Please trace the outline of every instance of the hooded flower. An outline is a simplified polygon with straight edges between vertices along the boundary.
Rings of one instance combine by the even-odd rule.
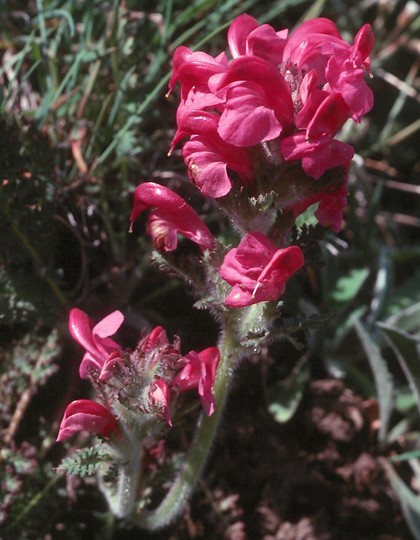
[[[229,171],[234,171],[245,185],[251,184],[253,180],[252,166],[248,155],[244,149],[236,147],[227,143],[222,140],[215,130],[212,134],[191,136],[190,140],[185,143],[182,152],[183,157],[188,169],[189,176],[193,182],[201,191],[205,196],[217,198],[224,196],[230,191],[233,183]]]
[[[121,351],[121,347],[109,337],[117,332],[124,319],[123,314],[119,311],[115,311],[103,319],[95,325],[88,316],[88,315],[78,308],[75,308],[70,311],[68,326],[72,336],[86,351],[79,368],[80,377],[84,379],[88,378],[89,369],[95,369],[101,371],[109,356],[117,351]]]
[[[277,67],[279,59],[282,57],[287,38],[288,33],[287,29],[277,32],[268,24],[261,25],[252,17],[246,14],[243,14],[234,19],[228,30],[228,42],[230,51],[233,58],[246,55],[250,55],[258,56],[267,60]]]
[[[184,100],[187,96],[189,91],[195,87],[206,89],[209,77],[213,75],[223,73],[227,68],[228,62],[225,52],[215,58],[204,52],[198,51],[194,52],[184,46],[180,46],[175,51],[173,57],[173,70],[169,85],[169,92],[171,92],[178,81],[181,85],[181,95]]]
[[[182,155],[187,166],[190,178],[199,188],[204,195],[217,198],[225,195],[231,190],[232,182],[227,170],[233,171],[244,185],[252,183],[254,177],[250,158],[245,149],[237,147],[228,143],[221,138],[218,132],[218,117],[213,111],[224,101],[211,94],[201,92],[194,88],[189,93],[187,99],[180,104],[177,111],[177,122],[178,128],[173,139],[170,153],[179,141],[188,136],[190,140],[185,143],[182,150]]]
[[[96,402],[86,399],[82,399],[71,402],[66,408],[59,430],[57,438],[57,442],[62,441],[81,431],[87,431],[92,433],[96,433],[108,438],[113,434],[119,434],[120,432],[115,416],[104,406]]]
[[[141,339],[140,343],[138,344],[138,348],[143,350],[146,353],[153,349],[162,345],[169,345],[169,342],[166,331],[162,326],[156,326],[151,332]]]
[[[291,275],[302,267],[304,262],[303,253],[299,247],[295,246],[278,249],[269,239],[259,232],[253,232],[246,235],[237,247],[228,252],[220,268],[220,276],[232,286],[232,290],[225,299],[225,304],[229,307],[242,307],[251,305],[259,302],[277,300],[284,291],[287,281]]]
[[[284,131],[289,131],[293,123],[293,104],[289,86],[285,79],[276,67],[266,60],[256,56],[242,56],[232,61],[227,72],[221,76],[217,76],[209,80],[209,87],[217,97],[224,99],[225,105],[219,121],[218,132],[222,139],[228,143],[241,147],[253,146],[262,142],[274,139]]]
[[[172,427],[172,422],[170,414],[169,406],[170,400],[170,390],[167,383],[162,379],[158,379],[154,381],[152,390],[149,393],[149,397],[152,403],[152,407],[156,407],[162,411],[163,416],[170,427]]]
[[[219,350],[215,347],[210,347],[198,353],[194,351],[190,351],[186,356],[182,358],[183,367],[176,377],[173,382],[181,391],[185,391],[197,388],[202,402],[203,407],[208,417],[215,411],[215,402],[212,390],[215,382],[216,372],[220,359],[220,355]]]
[[[338,93],[347,104],[350,112],[349,117],[353,117],[354,121],[360,121],[361,116],[370,110],[373,104],[373,96],[372,92],[365,82],[365,74],[369,67],[369,55],[373,50],[374,38],[371,26],[367,23],[359,30],[352,45],[343,40],[333,22],[324,18],[318,18],[304,23],[294,32],[288,41],[284,51],[284,61],[292,62],[304,75],[311,70],[315,70],[318,76],[319,82],[324,91]]]
[[[367,85],[365,81],[365,72],[370,68],[369,55],[373,51],[374,42],[374,38],[371,26],[367,24],[360,29],[355,38],[353,46],[349,46],[338,51],[329,59],[326,69],[326,77],[328,85],[325,87],[333,92],[339,92],[350,109],[353,120],[360,122],[362,116],[372,108],[373,104],[373,94],[371,90]]]
[[[177,232],[196,243],[203,250],[212,250],[214,246],[214,238],[208,229],[190,205],[181,197],[166,187],[152,182],[146,182],[139,185],[135,191],[133,208],[130,219],[130,231],[135,220],[143,211],[151,209],[148,220],[147,230],[153,240],[156,250],[172,251],[177,248]]]
[[[281,149],[283,157],[287,160],[301,159],[302,167],[307,174],[315,178],[319,179],[327,169],[343,166],[347,169],[354,154],[354,150],[352,146],[335,139],[335,135],[349,117],[349,109],[340,94],[317,91],[313,101],[310,97],[303,108],[297,116],[296,123],[301,130],[295,134],[282,140]]]

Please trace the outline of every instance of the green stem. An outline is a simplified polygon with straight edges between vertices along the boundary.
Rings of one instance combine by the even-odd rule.
[[[141,440],[136,438],[132,443],[128,462],[122,466],[119,472],[117,495],[116,501],[117,503],[117,508],[115,508],[115,513],[118,517],[123,518],[130,516],[133,512],[137,497],[137,491],[140,474],[141,454]]]
[[[122,462],[118,471],[118,476],[117,485],[110,485],[105,481],[103,477],[99,476],[99,482],[100,488],[107,501],[112,514],[119,518],[126,518],[132,514],[136,502],[140,475],[142,438],[132,437],[129,445],[125,444],[118,457]]]
[[[134,521],[141,527],[150,530],[157,530],[166,526],[176,518],[182,511],[187,501],[191,495],[198,480],[202,473],[211,449],[224,408],[233,374],[238,348],[236,340],[235,321],[230,313],[219,346],[221,354],[221,359],[217,371],[217,375],[214,387],[214,393],[216,405],[216,410],[211,416],[203,418],[199,426],[189,455],[183,469],[172,485],[168,493],[161,503],[155,510],[142,513],[138,516],[133,516]]]

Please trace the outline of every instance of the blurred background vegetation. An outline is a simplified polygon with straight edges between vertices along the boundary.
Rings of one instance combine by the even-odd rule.
[[[285,0],[261,2],[257,0],[156,0],[62,0],[0,1],[0,344],[0,528],[7,538],[94,538],[89,532],[94,525],[100,538],[112,537],[114,524],[89,481],[75,494],[81,480],[67,480],[54,472],[62,451],[54,442],[65,403],[88,390],[77,382],[78,354],[67,336],[66,323],[69,308],[78,305],[97,320],[116,308],[125,312],[127,325],[122,342],[134,346],[140,328],[160,324],[181,337],[186,349],[214,345],[218,329],[206,314],[192,310],[193,300],[177,281],[162,275],[150,265],[150,247],[141,219],[132,235],[127,233],[133,190],[143,180],[155,180],[181,190],[191,203],[199,207],[211,229],[222,232],[224,225],[211,203],[204,201],[189,183],[179,151],[167,157],[175,126],[177,94],[165,98],[174,48],[182,44],[214,54],[226,48],[226,30],[233,17],[245,12],[277,28],[292,28],[302,20],[322,15],[334,20],[345,38],[351,40],[362,24],[371,22],[377,40],[371,66],[375,106],[360,125],[342,134],[357,150],[350,176],[350,202],[340,236],[327,236],[323,244],[324,267],[306,290],[299,309],[322,314],[334,311],[334,317],[308,337],[310,357],[321,361],[323,373],[342,379],[354,391],[373,401],[378,427],[378,451],[388,457],[384,465],[414,536],[420,539],[420,502],[413,479],[420,483],[419,444],[420,378],[418,343],[420,332],[420,166],[419,154],[420,111],[420,17],[417,1]],[[307,379],[297,374],[291,384],[296,398]],[[271,411],[282,404],[287,419],[296,408],[297,398],[292,404],[270,403]]]

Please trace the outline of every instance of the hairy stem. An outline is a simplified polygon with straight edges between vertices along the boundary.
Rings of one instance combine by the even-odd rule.
[[[103,478],[99,477],[101,491],[105,497],[111,510],[111,513],[119,518],[126,518],[132,515],[137,500],[139,480],[141,473],[141,463],[142,439],[137,437],[132,437],[128,449],[126,445],[119,458],[123,460],[123,464],[119,467],[118,476],[118,480],[116,488],[108,485]]]

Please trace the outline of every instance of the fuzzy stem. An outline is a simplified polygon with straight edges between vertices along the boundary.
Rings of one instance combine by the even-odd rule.
[[[117,496],[118,506],[115,512],[118,517],[123,518],[130,516],[132,514],[137,498],[137,491],[140,473],[141,454],[141,441],[136,438],[131,443],[130,454],[128,462],[122,466],[119,472]]]
[[[131,433],[129,437],[127,434],[124,445],[117,445],[118,449],[118,458],[122,463],[118,471],[118,479],[116,489],[111,489],[105,481],[100,482],[101,490],[106,498],[112,514],[120,518],[126,518],[132,515],[135,506],[138,493],[139,480],[141,475],[142,447],[143,437],[135,433]]]
[[[227,323],[223,332],[219,346],[221,354],[221,359],[218,367],[214,390],[216,409],[212,415],[203,417],[195,436],[190,453],[184,467],[172,485],[168,493],[159,506],[155,510],[142,513],[138,516],[133,516],[134,521],[141,527],[150,530],[157,530],[170,524],[182,511],[202,473],[211,449],[224,408],[231,382],[238,349],[238,344],[236,340],[235,323],[232,312],[227,316]]]

